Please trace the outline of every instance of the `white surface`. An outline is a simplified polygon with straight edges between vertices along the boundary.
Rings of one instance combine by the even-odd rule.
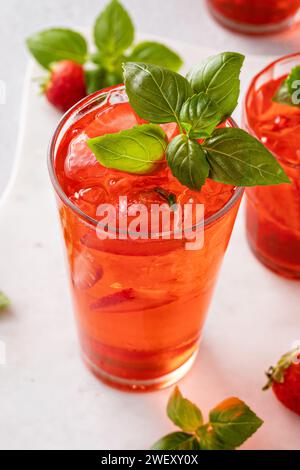
[[[108,0],[90,0],[86,2],[79,0],[41,0],[33,2],[32,0],[3,0],[1,4],[0,27],[0,80],[6,81],[7,91],[7,100],[6,105],[0,105],[0,133],[1,137],[0,156],[0,194],[2,193],[11,171],[14,159],[16,140],[20,115],[20,109],[22,85],[28,55],[24,43],[25,38],[35,32],[47,27],[60,26],[68,26],[73,28],[79,24],[86,28],[90,28],[96,16]],[[274,54],[281,55],[299,51],[300,29],[273,36],[258,38],[238,35],[224,29],[217,24],[209,15],[204,0],[121,0],[129,10],[138,28],[148,34],[163,35],[172,39],[180,39],[196,46],[213,47],[219,50],[232,50],[245,53],[260,54]]]
[[[47,145],[58,119],[56,112],[41,98],[37,97],[35,84],[29,81],[21,140],[19,144],[19,160],[17,173],[8,193],[0,208],[1,237],[0,252],[1,265],[6,267],[6,275],[1,277],[1,287],[13,300],[12,308],[0,317],[0,339],[6,343],[7,365],[0,368],[0,449],[147,449],[158,438],[174,429],[166,417],[165,409],[170,390],[140,395],[123,393],[109,388],[96,380],[84,366],[80,359],[61,246],[54,198],[46,167]],[[270,393],[263,393],[264,372],[299,336],[299,304],[300,284],[282,279],[268,271],[253,258],[246,244],[241,213],[238,220],[215,295],[199,356],[193,369],[180,383],[183,394],[200,405],[205,413],[214,405],[229,396],[237,396],[245,400],[265,421],[263,428],[245,445],[245,449],[300,449],[299,418],[282,407]],[[206,55],[206,51],[178,44],[173,44],[186,58],[187,66]],[[252,58],[247,61],[244,76],[244,87],[251,75],[270,59]]]

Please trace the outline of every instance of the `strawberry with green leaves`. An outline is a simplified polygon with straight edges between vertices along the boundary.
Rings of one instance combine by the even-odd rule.
[[[33,56],[40,65],[48,71],[47,77],[43,81],[42,86],[42,90],[49,102],[62,112],[66,111],[87,94],[86,80],[83,65],[86,61],[88,57],[88,48],[86,40],[81,34],[69,29],[55,28],[40,32],[27,39],[27,45]]]
[[[79,101],[86,96],[86,88],[84,71],[81,65],[69,60],[65,60],[56,63],[52,66],[49,78],[42,88],[49,102],[62,112],[66,112],[70,108]]]
[[[279,361],[275,367],[271,367],[267,373],[268,381],[264,388],[264,390],[271,388],[279,401],[286,407],[300,416],[300,348],[298,347],[283,356]]]
[[[122,83],[122,63],[129,61],[141,61],[154,64],[164,65],[170,69],[176,71],[180,69],[182,61],[178,54],[161,43],[150,41],[145,41],[135,44],[135,30],[134,25],[128,13],[118,0],[111,0],[97,18],[93,28],[93,37],[96,49],[89,53],[87,42],[83,35],[70,29],[62,28],[54,28],[45,30],[35,34],[27,39],[27,46],[30,52],[39,64],[50,72],[49,76],[43,89],[48,99],[55,107],[64,112],[86,95],[107,87]]]
[[[234,450],[239,447],[249,438],[262,426],[263,422],[244,402],[237,398],[233,397],[222,402],[210,411],[208,423],[204,421],[202,413],[198,407],[187,399],[183,397],[178,387],[176,387],[173,392],[169,400],[167,407],[167,413],[170,420],[181,430],[167,435],[155,443],[152,448],[154,450]]]

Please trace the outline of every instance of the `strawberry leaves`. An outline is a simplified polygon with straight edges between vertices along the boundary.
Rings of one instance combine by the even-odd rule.
[[[283,355],[275,367],[270,367],[266,375],[268,379],[267,383],[263,389],[264,391],[268,389],[275,383],[283,384],[284,380],[285,372],[289,369],[292,364],[296,364],[299,360],[298,358],[300,354],[300,348],[298,345],[296,348]]]
[[[202,414],[198,407],[188,400],[184,398],[176,386],[169,400],[167,408],[167,412],[169,417],[182,431],[169,434],[156,442],[152,448],[154,450],[233,450],[239,447],[261,427],[263,422],[244,402],[237,398],[229,398],[218,405],[209,413],[209,423],[203,424]]]

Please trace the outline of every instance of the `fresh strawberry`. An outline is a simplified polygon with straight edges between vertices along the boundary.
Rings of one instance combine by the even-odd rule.
[[[55,63],[52,67],[49,79],[43,88],[45,94],[50,103],[51,103],[62,112],[66,111],[81,99],[86,96],[86,89],[84,69],[81,65],[69,60],[65,60]]]
[[[300,349],[296,348],[282,357],[276,367],[271,367],[267,373],[268,381],[263,390],[266,390],[272,386],[273,391],[280,402],[292,411],[300,415]]]

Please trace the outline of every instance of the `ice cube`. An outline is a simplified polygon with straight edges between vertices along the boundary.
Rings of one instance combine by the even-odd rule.
[[[70,201],[74,203],[78,207],[86,214],[94,218],[96,217],[97,210],[100,204],[104,204],[109,202],[108,195],[103,186],[99,184],[99,185],[81,189],[75,192],[74,194],[70,196]]]
[[[107,134],[116,133],[120,131],[130,129],[136,125],[144,123],[145,121],[138,117],[129,105],[128,103],[120,103],[122,104],[113,105],[107,108],[103,109],[96,115],[94,120],[91,123],[86,129],[86,134],[91,138]]]
[[[103,270],[101,266],[97,266],[92,256],[87,252],[80,252],[74,259],[72,269],[72,278],[74,287],[81,290],[86,290],[92,287],[102,278],[103,274]]]
[[[95,156],[87,145],[88,136],[84,131],[75,137],[70,143],[67,157],[66,158],[64,166],[65,173],[68,178],[78,181],[86,181],[97,180],[107,173],[107,169],[100,165]]]

